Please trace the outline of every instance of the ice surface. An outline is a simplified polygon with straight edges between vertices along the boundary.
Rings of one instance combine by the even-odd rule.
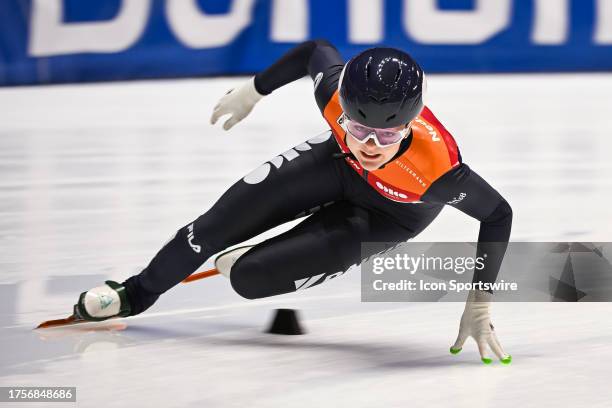
[[[612,358],[612,326],[607,324],[612,308],[607,304],[494,304],[493,315],[502,345],[515,357],[511,366],[483,366],[472,341],[458,357],[450,354],[463,304],[360,304],[358,271],[301,293],[248,302],[235,295],[224,278],[216,277],[173,289],[144,315],[117,321],[41,331],[30,330],[42,320],[66,315],[80,292],[107,279],[122,279],[142,268],[171,234],[206,210],[230,184],[267,160],[325,129],[311,94],[312,82],[304,80],[280,90],[258,104],[251,116],[227,133],[207,123],[217,98],[245,78],[233,78],[1,89],[0,99],[0,386],[48,385],[77,387],[77,406],[241,407],[388,406],[518,407],[610,406],[609,363]],[[513,240],[611,241],[612,164],[609,158],[612,125],[611,104],[612,74],[582,75],[430,76],[429,105],[458,141],[464,159],[507,198],[514,210]],[[449,208],[418,238],[423,241],[476,240],[479,223]],[[261,333],[276,307],[300,308],[308,334],[292,338]]]

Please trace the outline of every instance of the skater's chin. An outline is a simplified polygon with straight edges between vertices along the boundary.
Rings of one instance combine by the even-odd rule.
[[[372,171],[378,169],[383,164],[385,159],[383,155],[379,153],[370,154],[362,151],[360,151],[357,156],[358,160],[361,165],[365,170]]]

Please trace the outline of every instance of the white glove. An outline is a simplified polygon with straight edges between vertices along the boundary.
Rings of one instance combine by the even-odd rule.
[[[484,291],[476,290],[470,290],[465,308],[461,318],[459,332],[457,339],[454,345],[450,347],[451,354],[458,354],[462,349],[463,345],[469,336],[473,337],[477,344],[481,357],[482,363],[489,364],[492,362],[487,349],[487,344],[503,364],[510,364],[512,360],[511,356],[505,353],[500,344],[490,320],[490,307],[492,294]]]
[[[226,115],[231,115],[229,119],[223,124],[223,129],[228,130],[244,118],[250,113],[254,106],[264,95],[259,94],[255,88],[254,77],[240,87],[229,90],[220,100],[214,108],[211,118],[211,124],[215,124],[220,117]]]

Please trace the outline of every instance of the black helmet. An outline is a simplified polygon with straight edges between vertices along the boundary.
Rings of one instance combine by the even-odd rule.
[[[418,64],[405,52],[392,48],[372,48],[362,52],[350,60],[344,67],[339,84],[339,97],[342,108],[349,118],[366,126],[380,128],[388,128],[400,126],[408,123],[418,115],[424,106],[422,95],[424,86],[424,73]]]

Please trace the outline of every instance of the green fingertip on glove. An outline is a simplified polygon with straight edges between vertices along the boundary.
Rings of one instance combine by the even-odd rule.
[[[500,360],[501,363],[505,365],[509,365],[512,361],[512,357],[511,355],[507,355],[507,356],[501,359]],[[450,347],[449,352],[454,355],[459,354],[462,350],[462,348],[454,349],[456,348]],[[482,362],[487,365],[491,364],[493,360],[492,359],[487,357],[488,358],[481,358]]]

